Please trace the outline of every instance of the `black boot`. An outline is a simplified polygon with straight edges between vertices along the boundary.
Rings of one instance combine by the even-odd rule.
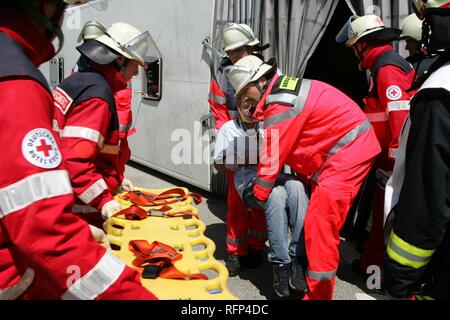
[[[238,255],[233,254],[229,254],[227,257],[226,261],[226,267],[228,270],[230,278],[231,277],[237,276],[239,274],[240,270],[240,259]]]
[[[294,257],[291,261],[291,270],[289,281],[289,285],[291,289],[299,293],[305,293],[307,290],[307,284],[305,276],[306,262],[306,257]]]
[[[290,269],[290,264],[274,264],[273,267],[273,287],[275,291],[278,296],[284,298],[288,298],[290,295],[289,287]]]

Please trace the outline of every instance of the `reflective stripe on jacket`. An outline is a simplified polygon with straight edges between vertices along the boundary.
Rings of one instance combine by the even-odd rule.
[[[275,75],[257,107],[257,118],[264,118],[265,135],[254,192],[256,197],[261,200],[267,199],[279,173],[284,164],[291,166],[305,181],[314,182],[333,173],[333,170],[346,170],[371,159],[380,152],[380,146],[366,117],[357,104],[340,91],[320,81],[301,79],[294,77]],[[347,145],[359,143],[362,147],[355,153],[345,151]],[[334,168],[325,170],[325,164]]]

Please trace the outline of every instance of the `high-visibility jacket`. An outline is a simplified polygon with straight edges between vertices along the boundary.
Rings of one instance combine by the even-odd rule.
[[[431,68],[436,71],[431,73],[411,102],[410,116],[402,134],[401,163],[396,162],[393,175],[388,184],[390,192],[386,194],[387,210],[393,209],[391,214],[394,214],[393,227],[389,237],[384,265],[384,287],[392,295],[401,299],[415,295],[450,300],[450,232],[448,227],[450,219],[450,139],[450,86],[448,80],[450,76],[450,54],[442,54]]]
[[[28,287],[38,295],[29,298],[96,299],[151,299],[156,297],[140,286],[138,274],[95,242],[86,223],[70,213],[74,200],[69,177],[62,160],[58,136],[52,131],[53,99],[45,79],[35,66],[51,58],[54,52],[51,42],[41,34],[38,29],[14,9],[5,5],[0,13],[0,105],[0,122],[4,132],[0,138],[3,150],[0,160],[0,286],[0,299],[13,299],[26,296]],[[39,285],[52,291],[39,290]]]
[[[121,183],[123,179],[118,170],[120,166],[119,125],[115,101],[113,93],[126,88],[126,83],[123,77],[113,65],[101,66],[91,62],[89,67],[73,74],[64,80],[53,92],[55,100],[55,130],[60,131],[61,143],[61,150],[69,173],[78,205],[86,205],[99,211],[106,202],[113,200],[113,193]],[[85,212],[76,205],[74,212]]]
[[[349,154],[344,157],[345,151],[338,152],[367,131],[373,132],[372,127],[363,113],[351,99],[336,89],[322,82],[314,80],[303,80],[293,77],[275,75],[257,107],[257,117],[264,120],[265,138],[258,171],[258,175],[254,190],[255,196],[260,200],[265,201],[268,197],[283,165],[286,164],[296,171],[305,182],[317,181],[318,175],[327,175],[321,169],[331,156],[340,160],[333,161],[338,169],[346,169],[372,158],[379,153],[379,144],[372,134],[366,137],[365,146],[356,154]]]
[[[222,126],[222,125],[231,120],[237,119],[239,115],[237,110],[235,97],[234,96],[234,90],[227,78],[223,75],[222,71],[224,67],[231,64],[231,62],[228,58],[224,58],[221,64],[216,73],[215,77],[211,80],[210,91],[209,95],[208,100],[210,107],[211,112],[215,118],[216,128],[218,131]]]
[[[382,149],[382,152],[377,160],[375,166],[386,171],[391,171],[394,163],[398,146],[398,139],[402,125],[409,111],[409,101],[415,92],[406,92],[410,88],[414,78],[414,70],[409,63],[395,52],[390,44],[369,49],[361,63],[361,68],[371,70],[371,74],[369,91],[364,110],[375,131]]]
[[[267,237],[266,232],[265,218],[262,210],[254,209],[247,210],[234,185],[234,175],[232,171],[227,170],[227,179],[228,183],[227,190],[227,212],[226,216],[227,226],[226,249],[228,253],[245,256],[249,248],[260,251],[264,249]],[[222,62],[211,82],[210,92],[208,100],[211,112],[215,119],[216,129],[219,130],[227,121],[238,119],[239,115],[237,110],[235,96],[234,98],[235,91],[229,82],[228,78],[222,73],[223,68],[232,63],[229,59],[225,58]]]
[[[339,262],[339,230],[343,226],[348,212],[363,182],[380,150],[380,146],[373,129],[359,106],[343,93],[323,82],[286,76],[275,75],[269,82],[268,86],[257,106],[257,117],[264,120],[265,138],[262,148],[256,181],[253,191],[256,198],[262,201],[266,201],[272,190],[283,165],[287,164],[298,174],[300,179],[310,184],[312,191],[304,225],[304,232],[308,262],[308,268],[306,275],[309,290],[304,299],[332,299],[336,273]]]

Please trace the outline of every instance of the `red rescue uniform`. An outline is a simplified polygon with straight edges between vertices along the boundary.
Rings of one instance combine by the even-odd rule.
[[[262,210],[255,209],[247,210],[234,186],[234,175],[232,171],[227,170],[228,191],[227,202],[227,212],[226,216],[227,226],[227,230],[226,249],[229,254],[246,255],[248,248],[261,251],[265,248],[266,234],[266,226],[264,214]],[[227,86],[231,91],[227,93],[223,92],[216,79],[221,79],[221,81],[226,81],[219,68],[216,77],[212,79],[208,101],[210,105],[210,109],[215,119],[216,129],[219,130],[223,124],[231,120],[237,119],[239,115],[236,106],[234,95],[234,91],[231,85]],[[223,61],[222,66],[228,63]]]
[[[36,67],[54,55],[54,50],[49,40],[17,10],[5,5],[0,13],[0,116],[0,122],[5,131],[0,139],[3,149],[0,165],[1,170],[0,183],[0,299],[30,298],[61,299],[155,299],[153,295],[140,285],[139,274],[95,242],[88,225],[70,212],[74,202],[69,176],[63,164],[58,137],[52,130],[53,108],[53,99],[45,79]]]
[[[132,97],[131,81],[129,81],[127,88],[118,91],[114,94],[117,110],[119,126],[119,159],[117,169],[119,175],[122,182],[124,176],[125,168],[125,164],[130,160],[131,156],[131,151],[129,147],[128,141],[128,137],[132,135],[136,132],[136,128],[131,128],[132,122],[132,111],[131,107]]]
[[[311,185],[312,194],[306,215],[304,230],[308,262],[307,279],[309,290],[304,299],[332,299],[336,273],[339,262],[339,231],[345,222],[347,213],[351,206],[361,185],[380,150],[379,144],[373,129],[366,117],[357,104],[340,91],[322,82],[286,76],[276,76],[269,80],[269,85],[257,107],[256,116],[264,120],[265,134],[254,192],[255,197],[261,201],[266,201],[271,192],[279,173],[285,164],[297,172],[300,178]]]
[[[415,93],[406,91],[412,84],[415,73],[411,65],[394,51],[392,45],[386,44],[368,50],[361,63],[361,69],[371,70],[370,89],[364,110],[375,131],[382,150],[375,163],[375,167],[377,171],[377,184],[372,203],[371,233],[369,238],[364,246],[360,262],[361,269],[365,272],[370,265],[382,265],[385,250],[383,226],[385,185],[392,172],[398,148],[398,142],[401,129],[409,112],[409,101]]]
[[[101,210],[104,204],[112,200],[115,190],[120,186],[123,179],[124,163],[121,157],[119,123],[114,94],[127,88],[126,82],[121,73],[112,65],[102,66],[89,60],[88,66],[73,74],[62,82],[53,92],[55,100],[55,130],[60,131],[61,143],[61,150],[69,173],[77,202],[72,212],[79,213],[91,223],[95,225],[101,224],[100,215],[95,213]]]

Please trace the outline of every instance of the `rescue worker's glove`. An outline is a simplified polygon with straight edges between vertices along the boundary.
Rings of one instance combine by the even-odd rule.
[[[121,210],[121,206],[118,201],[114,200],[108,201],[110,202],[105,203],[101,209],[101,213],[104,220],[105,218],[105,220],[110,218],[117,212]]]
[[[133,183],[129,180],[125,178],[124,178],[122,182],[121,187],[122,191],[127,192],[134,191],[135,189]]]
[[[242,201],[243,199],[244,205],[248,208],[252,208],[264,210],[265,202],[260,200],[256,198],[254,194],[253,189],[256,179],[257,178],[255,178],[250,181],[247,184],[244,188],[242,196]]]
[[[108,249],[111,249],[109,240],[107,236],[103,230],[92,225],[89,225],[90,230],[93,236],[97,243],[99,243],[103,245]]]

